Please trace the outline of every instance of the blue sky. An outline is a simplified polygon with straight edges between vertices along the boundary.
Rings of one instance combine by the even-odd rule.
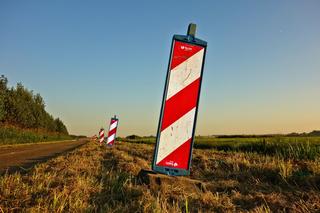
[[[0,0],[0,73],[8,77],[11,86],[20,81],[28,88],[40,93],[45,100],[48,112],[64,121],[70,133],[91,135],[96,134],[100,126],[107,127],[111,116],[116,114],[120,117],[119,135],[137,134],[142,135],[155,135],[158,122],[172,35],[177,34],[185,34],[189,22],[197,23],[197,37],[207,41],[208,45],[196,134],[249,134],[299,132],[320,129],[320,26],[320,2],[296,0],[284,1],[254,1],[250,0],[228,1],[73,1],[34,1]]]

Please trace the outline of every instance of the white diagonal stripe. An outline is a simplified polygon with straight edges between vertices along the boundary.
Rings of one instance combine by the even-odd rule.
[[[110,125],[110,127],[109,131],[110,131],[115,128],[117,127],[117,121],[114,122],[114,123]]]
[[[158,150],[157,161],[156,163],[158,163],[175,150],[185,142],[192,137],[192,133],[195,114],[195,110],[196,108],[195,107],[187,113],[168,127],[161,132],[159,146]]]
[[[204,49],[203,49],[198,52],[176,67],[170,71],[170,76],[167,95],[166,101],[167,100],[188,85],[200,77],[201,73],[202,63],[204,51]]]
[[[108,137],[107,143],[109,143],[113,141],[115,137],[115,134],[112,134],[112,135]]]

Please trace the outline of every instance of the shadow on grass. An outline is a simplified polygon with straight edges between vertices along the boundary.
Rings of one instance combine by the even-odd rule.
[[[191,178],[201,181],[206,184],[206,191],[199,190],[199,192],[181,194],[181,190],[176,183],[169,185],[165,184],[164,188],[167,188],[167,193],[159,190],[155,193],[151,193],[147,186],[137,184],[136,178],[130,170],[125,170],[130,164],[134,164],[132,157],[140,157],[141,154],[129,150],[134,147],[125,144],[125,147],[109,150],[104,156],[101,176],[99,177],[101,189],[99,193],[92,195],[92,204],[95,208],[95,212],[143,212],[146,206],[162,210],[164,206],[172,206],[177,204],[178,208],[183,211],[188,204],[191,210],[201,209],[204,211],[225,211],[228,209],[236,211],[253,211],[262,212],[270,210],[276,212],[280,210],[293,212],[301,207],[291,207],[291,204],[298,205],[306,205],[302,202],[308,202],[306,209],[311,209],[314,204],[314,200],[319,198],[319,189],[315,188],[320,182],[320,177],[303,167],[295,171],[285,178],[281,176],[278,167],[270,168],[264,168],[262,164],[238,163],[234,164],[223,160],[213,160],[205,156],[199,155],[193,159],[191,174]],[[223,153],[223,159],[228,157],[231,153]],[[154,204],[162,202],[165,204],[159,207]],[[128,154],[132,158],[127,158]],[[171,191],[175,189],[178,191]]]
[[[130,187],[135,181],[135,177],[128,173],[121,170],[118,165],[118,161],[117,156],[114,155],[113,152],[109,152],[104,155],[102,173],[99,178],[101,186],[101,190],[100,193],[92,195],[92,199],[91,202],[94,207],[96,212],[110,212],[108,211],[117,212],[139,212],[140,206],[137,198],[141,197],[143,194],[142,190],[134,187]]]
[[[213,193],[226,193],[232,197],[232,203],[240,210],[244,210],[248,211],[253,210],[258,206],[263,206],[272,211],[277,211],[281,209],[283,211],[295,211],[290,207],[289,201],[296,202],[300,202],[302,194],[305,200],[317,198],[317,194],[319,194],[320,179],[320,175],[314,174],[306,168],[302,167],[286,178],[282,177],[277,169],[262,168],[257,166],[248,166],[243,163],[239,163],[235,170],[235,165],[220,160],[212,162],[211,168],[198,174],[208,183],[207,189]],[[277,200],[277,196],[283,198]],[[267,200],[264,198],[266,197],[270,198]]]

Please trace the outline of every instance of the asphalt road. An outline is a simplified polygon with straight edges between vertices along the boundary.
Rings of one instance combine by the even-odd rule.
[[[52,142],[48,143],[28,144],[23,145],[5,146],[0,146],[0,173],[8,172],[21,171],[26,171],[31,168],[34,164],[45,161],[58,155],[72,150],[86,143],[89,140],[84,139],[76,141]]]

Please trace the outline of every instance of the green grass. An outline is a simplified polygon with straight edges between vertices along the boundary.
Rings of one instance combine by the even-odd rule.
[[[320,137],[279,137],[261,138],[207,138],[203,137],[197,138],[195,144],[195,148],[199,148],[214,149],[221,151],[225,151],[246,152],[262,154],[266,155],[275,156],[286,159],[300,160],[305,159],[314,160],[320,157]]]
[[[66,140],[73,139],[71,136],[57,133],[50,133],[45,131],[37,130],[28,130],[19,128],[12,126],[1,126],[0,129],[0,145],[14,144],[29,143],[41,142],[52,141]]]
[[[196,137],[194,147],[200,149],[213,149],[221,151],[230,152],[237,152],[256,153],[265,155],[274,156],[285,159],[301,160],[304,159],[314,160],[320,157],[320,137],[291,137],[279,136],[263,138],[258,137],[256,138],[251,137],[247,138],[221,138],[209,137],[199,136],[201,137]],[[122,141],[134,143],[155,144],[155,137],[144,137],[137,139],[122,139]]]
[[[126,142],[132,143],[147,144],[154,144],[156,140],[156,138],[154,137],[143,137],[136,139],[132,139],[117,137],[117,139],[115,140]]]

